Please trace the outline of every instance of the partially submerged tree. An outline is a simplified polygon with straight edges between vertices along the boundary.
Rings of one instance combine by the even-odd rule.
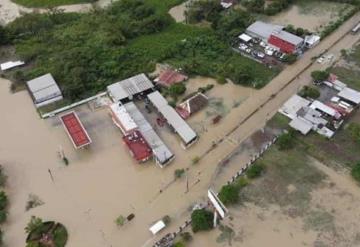
[[[28,233],[30,233],[31,232],[37,228],[42,225],[43,221],[41,218],[35,216],[31,216],[31,218],[29,222],[25,228],[25,232]]]
[[[126,218],[123,216],[121,215],[117,217],[115,221],[116,225],[119,226],[123,226],[125,223],[126,222]]]
[[[191,216],[192,222],[192,229],[194,233],[198,232],[199,231],[205,231],[209,230],[213,228],[213,220],[214,216],[212,212],[208,211],[205,209],[198,209],[193,211]]]

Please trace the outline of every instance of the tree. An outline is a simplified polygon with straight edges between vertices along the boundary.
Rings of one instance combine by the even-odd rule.
[[[183,241],[186,242],[190,242],[193,238],[191,234],[189,233],[191,232],[184,232],[180,233],[180,235]]]
[[[184,94],[186,90],[186,87],[184,83],[177,83],[175,84],[174,84],[169,87],[169,91],[170,95],[174,96],[178,96]]]
[[[356,181],[360,182],[360,162],[359,162],[353,166],[351,170],[351,174],[352,176]]]
[[[311,73],[311,77],[315,80],[313,81],[317,81],[321,82],[327,80],[329,77],[329,72],[325,71],[320,71],[316,70],[318,71],[314,71]]]
[[[0,223],[4,223],[5,222],[7,218],[7,214],[5,210],[0,210]]]
[[[284,133],[278,138],[277,143],[278,145],[280,150],[287,150],[293,148],[294,144],[294,137],[292,133]]]
[[[185,247],[185,244],[183,242],[179,241],[177,242],[172,246],[175,247]]]
[[[28,233],[32,232],[32,231],[41,226],[43,222],[41,218],[35,216],[31,216],[31,218],[29,222],[25,228],[25,232]]]
[[[8,199],[6,193],[3,191],[1,191],[0,194],[0,210],[4,210],[6,207],[8,203]]]
[[[251,165],[246,172],[247,177],[251,179],[259,177],[265,169],[265,166],[263,164],[259,163],[254,163],[256,164]]]
[[[317,88],[309,86],[304,86],[300,92],[299,93],[300,96],[305,98],[309,98],[307,97],[314,99],[318,99],[316,98],[320,97],[320,92]]]
[[[222,187],[218,195],[220,200],[226,205],[234,204],[238,202],[239,196],[239,190],[235,185],[229,184],[231,185],[226,185]]]
[[[244,4],[247,8],[248,10],[258,13],[262,13],[264,12],[265,0],[249,0],[245,2],[244,3]]]
[[[194,210],[191,215],[192,223],[192,229],[194,233],[198,232],[199,231],[205,231],[209,230],[213,228],[213,218],[214,216],[212,212],[208,211],[205,209],[196,209],[198,210]]]

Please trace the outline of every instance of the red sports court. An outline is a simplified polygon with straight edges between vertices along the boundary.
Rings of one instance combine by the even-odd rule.
[[[152,150],[140,132],[136,130],[130,134],[123,137],[123,140],[126,146],[129,148],[130,152],[135,159],[139,162],[144,162],[148,160],[148,159],[152,157]]]
[[[75,148],[78,149],[84,147],[88,145],[92,142],[88,134],[76,113],[74,112],[75,111],[71,112],[61,116],[60,118],[64,126],[66,131],[72,142]]]

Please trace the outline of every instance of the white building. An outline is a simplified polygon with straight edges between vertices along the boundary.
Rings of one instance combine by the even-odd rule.
[[[34,79],[27,82],[26,81],[27,87],[31,95],[36,106],[37,107],[39,107],[44,106],[63,99],[63,97],[60,89],[51,74],[46,74],[44,75]]]

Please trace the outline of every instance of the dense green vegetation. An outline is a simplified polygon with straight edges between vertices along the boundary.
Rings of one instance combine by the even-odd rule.
[[[226,205],[237,203],[239,198],[239,192],[238,188],[234,185],[233,184],[229,184],[222,187],[220,191],[218,196],[221,201]]]
[[[192,223],[192,229],[194,233],[198,232],[199,231],[205,231],[209,230],[213,228],[213,218],[214,216],[212,212],[208,211],[205,209],[196,209],[198,210],[194,210],[191,215]]]
[[[300,90],[299,95],[302,97],[307,98],[318,99],[316,98],[320,97],[320,91],[315,87],[309,86],[305,86]]]
[[[238,13],[221,18],[224,29],[215,29],[188,25],[177,23],[167,14],[168,8],[182,1],[178,0],[161,1],[157,0],[119,0],[105,10],[96,10],[87,14],[67,14],[54,10],[47,14],[28,14],[10,24],[5,30],[16,47],[18,55],[27,62],[34,64],[33,69],[25,69],[19,77],[23,81],[51,72],[60,85],[66,98],[72,101],[89,96],[103,90],[109,84],[139,73],[154,71],[156,62],[166,62],[178,67],[183,67],[186,73],[222,78],[231,78],[235,83],[258,87],[265,85],[276,73],[259,64],[232,51],[223,36],[234,35],[239,31],[239,21],[235,18]],[[241,22],[245,21],[244,17]]]
[[[261,176],[261,175],[264,171],[265,170],[265,166],[262,163],[258,162],[249,167],[247,171],[246,170],[246,175],[249,179],[253,179]]]
[[[290,149],[294,147],[294,137],[295,139],[294,133],[293,131],[289,131],[291,132],[281,134],[278,139],[277,142],[277,144],[279,148],[279,150],[286,150]]]
[[[352,176],[356,181],[360,182],[360,162],[359,162],[353,166],[351,170],[351,174]]]
[[[329,77],[329,72],[327,71],[320,71],[316,70],[318,71],[314,71],[311,73],[311,77],[315,80],[313,81],[317,81],[321,82],[327,80]]]
[[[54,7],[64,5],[76,4],[87,3],[93,3],[97,1],[95,0],[11,0],[14,2],[20,5],[22,5],[26,7],[45,8]]]

